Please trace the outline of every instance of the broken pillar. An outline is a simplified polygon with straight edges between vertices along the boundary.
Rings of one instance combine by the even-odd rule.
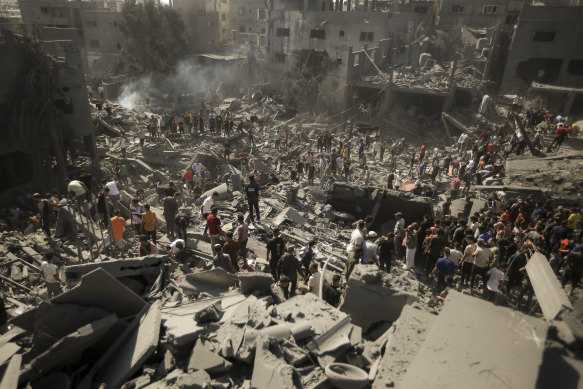
[[[220,185],[207,191],[201,195],[201,196],[197,201],[197,203],[202,203],[202,201],[206,198],[210,196],[215,192],[218,192],[219,195],[216,200],[219,201],[231,200],[233,197],[232,193],[229,189],[226,183],[224,183]]]
[[[391,276],[379,270],[376,265],[356,265],[347,283],[345,299],[339,309],[348,314],[351,318],[353,323],[361,327],[366,331],[371,324],[380,321],[394,321],[398,319],[404,306],[417,301],[417,297],[391,284]]]

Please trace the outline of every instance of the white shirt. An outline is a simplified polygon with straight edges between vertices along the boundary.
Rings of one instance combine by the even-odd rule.
[[[490,276],[487,285],[488,290],[493,291],[495,292],[499,290],[499,286],[500,282],[504,279],[504,274],[502,271],[495,267],[493,267],[486,273]]]
[[[357,228],[351,233],[351,237],[350,244],[354,246],[352,247],[357,247],[361,246],[364,240],[364,237],[362,232]]]
[[[144,211],[142,204],[138,203],[137,207],[132,204],[130,204],[129,209],[132,215],[132,219],[134,224],[141,224],[142,222],[142,218],[141,216]]]
[[[310,290],[311,288],[311,292],[317,295],[319,294],[319,289],[321,277],[321,273],[322,272],[318,271],[311,275],[308,281],[308,286]]]
[[[402,218],[401,218],[397,220],[394,229],[394,234],[397,236],[402,236],[404,233],[404,231],[400,231],[399,227],[404,229],[405,225],[405,220]]]
[[[361,256],[360,262],[363,264],[367,264],[374,263],[374,262],[373,258],[376,257],[377,253],[377,249],[375,244],[369,240],[367,240],[364,244],[362,258]]]
[[[120,194],[120,193],[114,181],[113,181],[106,183],[106,185],[105,185],[109,190],[109,195],[116,196]]]
[[[395,187],[397,187],[401,185],[402,177],[398,174],[396,175],[395,176],[394,183]]]
[[[49,263],[46,261],[42,261],[41,265],[41,269],[44,273],[44,281],[50,283],[55,283],[59,281],[54,277],[57,273],[57,266],[54,264]]]
[[[468,135],[466,133],[462,133],[464,134],[461,134],[458,140],[458,143],[461,144],[465,143],[467,141]]]
[[[186,247],[185,243],[183,239],[177,239],[173,241],[170,246],[171,248],[171,252],[174,256],[180,249],[176,246],[177,244],[178,243],[182,243],[182,247]]]
[[[204,214],[210,214],[212,205],[214,201],[211,195],[204,200],[204,201],[202,205],[203,213]]]
[[[461,251],[457,250],[451,250],[448,258],[457,266],[459,263],[459,261],[463,255],[463,254]]]
[[[192,168],[195,172],[200,173],[205,169],[204,165],[200,164],[202,163],[195,162],[192,166]]]

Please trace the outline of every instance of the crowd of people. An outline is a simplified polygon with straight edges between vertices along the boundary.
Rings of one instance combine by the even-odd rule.
[[[386,187],[395,191],[410,190],[413,194],[434,197],[446,190],[447,198],[434,217],[405,221],[401,212],[396,213],[394,230],[381,237],[369,228],[383,223],[370,217],[355,223],[346,254],[346,279],[356,264],[374,264],[388,273],[397,265],[416,273],[428,283],[435,277],[435,295],[441,299],[450,287],[467,288],[467,292],[474,293],[479,278],[485,298],[513,297],[519,306],[525,293],[531,299],[533,293],[524,268],[528,255],[539,250],[551,259],[555,270],[564,284],[571,283],[571,292],[580,282],[583,266],[580,238],[581,213],[579,209],[553,208],[550,202],[537,203],[533,197],[521,198],[504,191],[491,195],[485,208],[472,215],[472,185],[488,185],[504,178],[504,161],[513,153],[520,155],[526,150],[528,137],[536,148],[556,151],[573,128],[565,118],[545,112],[528,112],[521,117],[527,132],[515,131],[504,125],[461,134],[454,148],[423,145],[409,155],[403,139],[387,141],[369,130],[364,134],[354,127],[349,137],[339,138],[330,130],[319,133],[311,146],[288,166],[287,180],[327,188],[339,181],[372,184],[371,169],[386,171]],[[118,209],[109,205],[120,200],[120,187],[129,188],[128,169],[125,161],[129,141],[123,133],[120,139],[121,161],[115,169],[115,176],[99,181],[84,169],[75,179],[65,181],[62,190],[44,195],[35,193],[30,200],[31,209],[16,207],[9,209],[2,226],[9,229],[42,229],[49,240],[59,208],[71,204],[100,224],[106,238],[97,245],[96,256],[104,250],[111,256],[141,256],[166,252],[175,260],[188,266],[201,261],[188,246],[188,229],[199,225],[210,240],[214,265],[232,273],[256,270],[252,261],[248,261],[249,223],[261,223],[260,193],[266,186],[279,184],[280,180],[275,174],[250,169],[249,164],[256,143],[255,134],[265,126],[254,114],[243,114],[236,129],[246,135],[241,151],[236,156],[229,139],[235,126],[235,114],[230,110],[217,107],[203,112],[144,117],[146,125],[137,131],[137,143],[144,148],[149,133],[149,142],[156,142],[160,136],[210,135],[224,137],[224,158],[212,170],[197,160],[180,177],[181,182],[155,186],[160,199],[159,204],[148,204],[142,187],[138,187],[130,204],[125,204],[131,215],[128,223]],[[287,298],[300,291],[319,293],[321,275],[315,254],[316,238],[298,252],[294,244],[285,241],[277,228],[266,245],[268,268]],[[244,175],[243,192],[247,201],[249,216],[237,215],[233,231],[223,231],[224,223],[215,204],[220,194],[215,192],[204,199],[199,211],[193,212],[188,204],[219,183],[230,183],[230,174],[223,171],[223,164],[235,164]],[[340,302],[340,275],[335,275],[332,283],[322,283],[323,297],[334,306]],[[280,125],[273,132],[273,148],[277,151],[288,147],[294,130]],[[465,197],[465,209],[455,216],[451,211],[452,200]],[[160,221],[165,220],[168,247],[159,247]],[[59,282],[52,267],[48,266],[46,282]],[[554,133],[553,141],[546,145],[544,135]],[[152,206],[163,208],[162,215],[157,215]],[[511,292],[519,288],[516,298]]]

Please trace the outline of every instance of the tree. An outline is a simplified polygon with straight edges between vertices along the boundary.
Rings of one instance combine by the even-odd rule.
[[[142,4],[137,4],[135,0],[125,0],[122,11],[123,21],[121,27],[127,37],[121,54],[122,60],[133,67],[146,71],[168,72],[173,69],[179,59],[183,57],[186,46],[183,34],[185,26],[177,11],[169,6],[157,6],[153,0],[147,0]]]

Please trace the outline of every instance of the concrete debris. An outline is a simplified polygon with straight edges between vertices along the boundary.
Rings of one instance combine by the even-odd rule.
[[[221,268],[215,268],[215,269],[194,273],[182,276],[178,283],[185,293],[190,294],[199,295],[203,293],[210,295],[218,295],[224,292],[229,288],[236,285],[237,278]]]
[[[232,364],[216,353],[211,347],[210,342],[200,339],[198,339],[190,357],[188,363],[188,369],[199,370],[203,370],[210,374],[222,373],[227,372],[231,369]]]
[[[286,221],[291,222],[298,226],[303,226],[306,221],[307,220],[296,211],[290,207],[286,207],[271,223],[275,226],[279,226]]]
[[[258,389],[285,388],[302,388],[303,386],[298,373],[293,367],[286,364],[283,358],[283,351],[276,341],[267,337],[260,336],[256,341],[255,362],[254,360],[253,375],[251,381],[251,388]]]
[[[270,287],[274,282],[273,277],[269,274],[253,272],[249,272],[247,273],[243,273],[237,274],[237,278],[239,282],[239,287],[242,293],[246,294],[251,293],[258,292],[262,294],[269,293]]]
[[[380,321],[396,321],[399,317],[404,306],[417,301],[417,297],[406,291],[401,290],[391,283],[391,278],[386,273],[379,271],[377,267],[373,265],[356,265],[347,283],[346,295],[344,301],[339,309],[350,316],[353,323],[361,327],[366,331],[373,323]]]
[[[22,361],[22,354],[16,354],[11,358],[9,363],[6,366],[1,380],[0,381],[0,387],[4,389],[16,389],[18,386],[19,377],[20,373],[20,369]]]
[[[195,321],[200,324],[212,322],[215,322],[221,319],[223,312],[221,308],[221,302],[219,301],[195,313],[194,318]]]
[[[399,386],[405,388],[434,387],[437,381],[439,388],[471,386],[479,388],[508,387],[536,387],[539,368],[543,362],[544,344],[549,324],[541,320],[519,313],[452,291],[448,295],[442,311],[427,334],[426,339],[411,363]],[[439,362],[443,360],[445,354],[447,357],[449,369]],[[476,333],[493,335],[476,337]],[[484,371],[497,372],[494,374],[484,374]],[[502,353],[497,351],[505,348],[506,352]],[[512,347],[504,348],[511,342]],[[518,370],[523,374],[515,374]],[[466,368],[460,369],[460,364]]]
[[[406,372],[413,359],[418,352],[427,337],[429,331],[437,317],[416,304],[404,306],[401,314],[398,320],[394,322],[387,335],[383,346],[384,350],[384,355],[378,359],[380,361],[372,387],[374,389],[382,389],[388,386],[395,387],[402,387],[399,385],[403,376]]]
[[[341,389],[360,389],[365,387],[368,383],[368,374],[363,370],[353,365],[342,363],[332,363],[325,367],[325,371],[326,375],[334,387]]]

